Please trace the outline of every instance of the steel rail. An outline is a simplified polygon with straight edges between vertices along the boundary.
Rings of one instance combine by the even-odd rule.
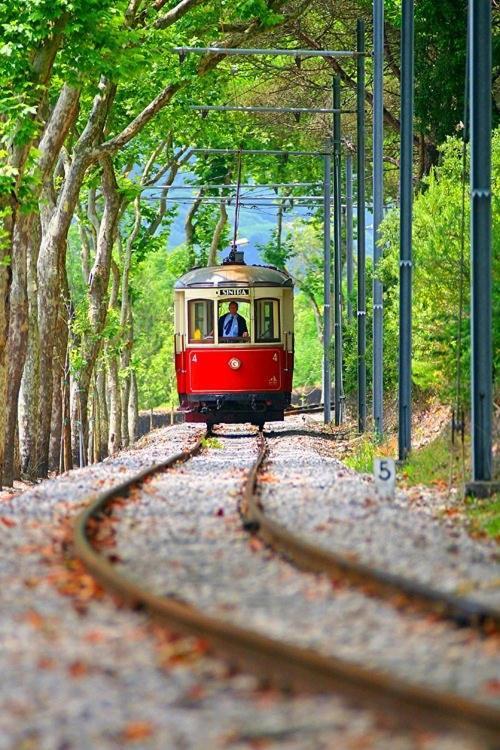
[[[297,407],[291,406],[284,410],[285,416],[290,416],[303,414],[323,412],[324,406],[323,404],[316,405]]]
[[[332,576],[341,576],[350,582],[378,596],[385,598],[401,595],[408,597],[409,603],[432,610],[461,626],[468,626],[487,631],[500,628],[500,610],[467,598],[444,592],[422,583],[351,559],[347,556],[327,549],[294,534],[286,527],[267,516],[255,493],[241,507],[245,526],[254,530],[264,542],[290,559],[301,569],[314,572],[322,572]]]
[[[117,571],[114,565],[96,551],[88,537],[88,527],[91,519],[98,519],[107,513],[114,499],[125,496],[136,486],[155,474],[187,460],[202,448],[202,436],[191,449],[177,454],[157,465],[145,469],[116,487],[91,496],[88,505],[78,516],[74,525],[74,545],[76,554],[95,578],[108,589],[119,595],[131,607],[147,611],[153,618],[174,630],[206,639],[221,656],[285,689],[293,687],[315,692],[332,691],[340,692],[372,709],[387,711],[396,725],[421,727],[423,721],[437,727],[459,728],[482,738],[492,750],[500,727],[500,712],[495,708],[449,693],[443,693],[413,685],[382,672],[367,669],[342,659],[323,655],[311,649],[295,646],[206,614],[176,599],[156,596]],[[260,448],[258,458],[247,475],[242,501],[248,503],[254,495],[259,471],[267,454],[267,442],[259,432]]]

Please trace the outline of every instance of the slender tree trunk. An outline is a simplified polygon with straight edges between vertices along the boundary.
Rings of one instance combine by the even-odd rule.
[[[201,204],[203,196],[203,189],[198,191],[195,199],[186,216],[184,227],[185,231],[185,240],[188,250],[188,259],[190,267],[195,265],[196,260],[194,248],[195,239],[194,218]]]
[[[49,448],[49,470],[55,472],[59,471],[60,461],[62,427],[62,413],[63,409],[62,398],[62,369],[57,362],[54,367],[53,372],[52,406],[51,419],[51,428]],[[55,357],[58,357],[57,346]]]
[[[121,446],[121,403],[119,382],[118,373],[118,362],[116,356],[111,356],[108,361],[108,385],[110,397],[109,427],[108,450],[108,454],[111,455],[118,451]]]
[[[107,348],[108,378],[110,403],[109,420],[108,454],[111,455],[118,451],[122,445],[122,404],[119,377],[119,358],[116,352],[118,341],[116,338],[108,343]],[[116,310],[118,301],[118,295],[120,283],[120,276],[118,266],[113,262],[111,263],[112,277],[112,283],[109,309]]]
[[[135,372],[131,371],[131,384],[128,408],[128,427],[130,444],[133,444],[137,440],[138,432],[138,397],[137,382]]]
[[[82,341],[82,359],[84,364],[79,375],[80,395],[86,402],[88,398],[88,389],[90,385],[92,374],[101,346],[101,336],[107,317],[107,295],[112,259],[112,251],[116,233],[120,207],[120,198],[111,158],[106,156],[102,160],[103,167],[102,180],[102,188],[104,199],[104,209],[99,228],[94,265],[90,274],[88,294],[89,308],[89,320],[92,334],[83,336]],[[84,433],[87,434],[87,415],[84,410],[82,414]],[[116,379],[118,376],[118,368],[116,364]],[[110,373],[110,378],[114,378],[114,373]]]
[[[209,267],[217,264],[217,255],[224,229],[227,223],[228,217],[226,207],[226,200],[222,199],[220,203],[220,216],[215,228],[212,240],[207,263]]]
[[[96,378],[97,389],[99,401],[100,431],[99,460],[102,460],[107,454],[107,443],[109,431],[109,424],[108,411],[106,397],[107,387],[106,376],[106,372],[104,364],[101,359],[101,364],[97,371]]]
[[[15,440],[18,417],[18,398],[26,353],[28,333],[27,270],[27,259],[26,254],[31,222],[28,215],[20,214],[14,229],[12,267],[12,280],[10,292],[9,333],[7,352],[8,367],[7,398],[5,402],[6,419],[5,434],[4,473],[3,480],[5,485],[12,486],[14,475],[14,464]]]
[[[120,358],[120,366],[122,373],[126,373],[122,376],[121,387],[121,413],[122,419],[121,434],[123,446],[128,446],[130,439],[128,424],[128,406],[130,397],[131,381],[130,365],[133,342],[133,331],[132,312],[129,306],[125,327],[122,334],[124,338]]]
[[[71,441],[71,418],[70,395],[69,353],[67,350],[65,365],[63,388],[63,406],[62,427],[63,431],[62,440],[62,454],[61,471],[67,471],[73,468],[73,461]]]
[[[99,396],[97,388],[96,378],[94,379],[93,394],[93,404],[94,426],[94,435],[93,452],[94,450],[93,461],[96,463],[101,460],[100,450],[102,441],[101,432],[101,420]]]
[[[66,274],[66,270],[63,266],[60,270],[62,280],[63,293],[60,297],[56,331],[56,337],[54,345],[53,392],[52,405],[51,430],[49,452],[49,468],[53,471],[58,471],[60,464],[63,406],[63,388],[65,377],[65,369],[67,360],[68,338],[68,327],[67,308],[69,304],[69,289]]]
[[[27,270],[28,328],[27,350],[21,386],[21,394],[19,408],[19,424],[21,471],[31,479],[35,479],[38,474],[38,444],[39,440],[38,421],[39,375],[39,340],[38,317],[37,276],[37,265],[41,236],[41,229],[39,217],[35,217],[33,223],[28,245]]]
[[[80,407],[79,382],[76,377],[71,376],[70,381],[70,414],[71,436],[71,445],[72,463],[74,467],[79,467],[84,465],[82,454],[84,454],[83,438],[82,427],[80,419]]]

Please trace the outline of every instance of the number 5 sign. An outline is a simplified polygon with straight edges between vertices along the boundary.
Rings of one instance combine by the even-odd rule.
[[[378,492],[385,497],[390,498],[394,498],[396,475],[395,461],[390,458],[374,458],[374,470],[375,482]]]

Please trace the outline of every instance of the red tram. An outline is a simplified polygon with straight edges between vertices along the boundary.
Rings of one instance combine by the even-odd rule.
[[[206,422],[209,427],[215,424],[248,422],[262,427],[265,421],[283,420],[285,408],[290,405],[293,373],[293,283],[288,273],[269,266],[245,265],[241,253],[235,253],[221,266],[193,269],[180,278],[175,284],[175,361],[180,408],[188,422]]]

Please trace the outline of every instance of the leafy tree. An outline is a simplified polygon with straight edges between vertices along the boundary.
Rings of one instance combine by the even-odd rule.
[[[413,301],[413,379],[416,385],[425,389],[432,389],[444,397],[451,398],[454,392],[458,358],[460,358],[464,388],[469,386],[470,312],[470,263],[468,174],[465,175],[465,224],[462,231],[462,144],[457,138],[449,138],[440,149],[442,164],[433,169],[424,182],[425,190],[417,196],[414,207],[413,242],[414,266]],[[397,335],[397,321],[399,301],[398,263],[399,253],[399,211],[393,210],[387,216],[382,225],[382,243],[385,248],[380,274],[385,290],[385,340],[391,345]],[[500,366],[500,202],[498,190],[500,186],[500,128],[493,133],[492,147],[493,183],[493,273],[494,367],[497,374]],[[383,364],[392,382],[396,383],[397,357],[395,351]],[[463,286],[463,315],[460,335],[461,341],[459,350],[459,319],[461,278]],[[464,243],[464,267],[461,275],[461,252],[462,236]]]

